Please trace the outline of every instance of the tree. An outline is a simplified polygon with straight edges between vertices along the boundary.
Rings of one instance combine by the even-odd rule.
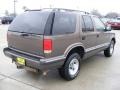
[[[102,16],[99,12],[98,10],[93,10],[92,9],[91,14],[95,15],[99,17],[103,17]]]
[[[9,14],[8,10],[5,10],[5,16],[8,16]]]
[[[16,17],[17,15],[18,14],[15,15],[14,13],[10,13],[9,16]]]
[[[104,17],[111,18],[116,18],[120,15],[119,14],[115,12],[111,12],[105,15],[107,16]]]
[[[24,11],[29,10],[26,6],[23,6],[22,8]]]

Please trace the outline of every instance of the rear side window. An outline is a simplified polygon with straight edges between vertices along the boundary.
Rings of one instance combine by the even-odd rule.
[[[83,18],[80,19],[82,26],[82,30],[83,32],[86,31],[85,23],[84,22]]]
[[[75,32],[76,26],[76,16],[77,15],[63,12],[56,12],[55,15],[53,27],[53,31],[52,34],[55,35],[63,34],[67,34]]]
[[[50,13],[51,12],[37,11],[29,11],[31,12],[26,12],[23,14],[16,17],[11,24],[9,28],[10,31],[23,32],[27,33],[40,34],[44,34],[44,30],[48,17]]]
[[[83,17],[82,15],[82,20],[83,18],[82,23],[83,27],[82,25],[83,29],[82,30],[83,32],[88,31],[94,31],[94,28],[92,20],[90,16],[88,16],[84,15]]]

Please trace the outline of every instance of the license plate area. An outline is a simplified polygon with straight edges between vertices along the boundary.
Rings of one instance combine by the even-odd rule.
[[[26,62],[24,58],[20,57],[17,57],[16,60],[17,63],[21,65],[25,65]]]

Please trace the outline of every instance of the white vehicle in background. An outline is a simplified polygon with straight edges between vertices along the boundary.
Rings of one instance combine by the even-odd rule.
[[[120,20],[120,17],[117,17],[117,20]]]

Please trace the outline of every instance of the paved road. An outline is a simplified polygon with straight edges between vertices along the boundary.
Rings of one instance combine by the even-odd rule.
[[[104,57],[103,53],[100,53],[82,62],[81,70],[79,76],[74,80],[69,82],[62,80],[58,74],[57,70],[53,70],[50,72],[45,76],[44,76],[41,74],[37,74],[32,72],[28,72],[24,70],[18,70],[15,65],[11,63],[11,59],[8,58],[4,56],[3,51],[2,53],[3,48],[7,46],[6,41],[6,31],[8,27],[9,26],[2,26],[1,24],[0,29],[0,90],[67,90],[65,89],[70,90],[120,90],[120,50],[120,31],[112,31],[116,33],[117,41],[116,47],[115,48],[115,52],[113,56],[114,57],[108,58]]]

